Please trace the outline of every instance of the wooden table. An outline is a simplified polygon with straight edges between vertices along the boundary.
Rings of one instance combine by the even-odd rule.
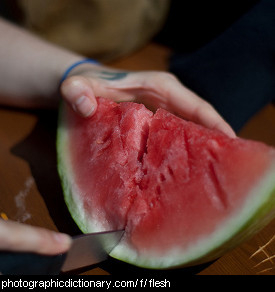
[[[63,197],[61,187],[56,168],[56,153],[55,144],[57,120],[57,111],[32,111],[11,109],[1,107],[0,113],[0,213],[4,213],[10,219],[67,233],[74,235],[80,232],[68,213]],[[275,275],[275,258],[271,257],[275,255],[275,220],[254,237],[233,250],[211,264],[192,268],[174,270],[156,273],[166,275],[172,274],[176,275],[195,274],[208,275],[212,274],[223,275],[242,274],[249,275],[264,274]],[[257,139],[275,145],[274,137],[275,133],[274,107],[270,106],[265,109],[239,134],[244,137]],[[79,274],[104,274],[129,273],[135,276],[154,274],[154,272],[136,268],[111,259],[97,266],[78,271]],[[123,68],[123,63],[119,66]]]

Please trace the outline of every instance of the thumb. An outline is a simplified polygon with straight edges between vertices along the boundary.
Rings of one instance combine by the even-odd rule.
[[[40,227],[36,227],[16,222],[9,220],[8,221],[0,220],[0,250],[20,251],[25,252],[33,252],[41,254],[49,255],[53,255],[65,252],[68,250],[71,244],[71,239],[68,235],[61,233],[54,232]]]
[[[96,110],[97,104],[93,90],[93,89],[89,81],[85,77],[79,76],[73,76],[68,78],[62,83],[60,88],[63,99],[67,101],[77,113],[84,117],[88,117],[93,115]]]

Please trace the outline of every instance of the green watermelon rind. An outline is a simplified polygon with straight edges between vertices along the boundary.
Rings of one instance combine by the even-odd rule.
[[[122,240],[111,252],[109,256],[134,265],[146,268],[157,269],[165,269],[175,267],[191,266],[215,260],[226,252],[232,249],[251,237],[270,222],[275,217],[275,167],[273,162],[271,167],[266,173],[248,196],[245,204],[235,217],[233,216],[210,236],[205,239],[201,239],[196,246],[195,242],[190,249],[183,253],[178,250],[171,250],[169,254],[165,254],[162,258],[158,255],[149,254],[141,256]],[[92,222],[88,214],[85,214],[84,208],[82,200],[77,195],[81,192],[74,183],[73,171],[71,167],[69,151],[69,133],[66,127],[66,121],[64,118],[61,106],[57,135],[57,157],[58,169],[63,189],[65,202],[72,217],[80,229],[84,233],[105,231],[98,221]]]

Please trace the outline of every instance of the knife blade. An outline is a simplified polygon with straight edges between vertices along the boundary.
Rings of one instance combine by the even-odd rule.
[[[7,275],[56,275],[61,273],[59,272],[66,272],[80,268],[93,265],[101,262],[107,259],[108,255],[119,242],[124,234],[124,230],[118,230],[114,231],[109,231],[85,234],[73,237],[72,245],[68,252],[53,256],[49,256],[28,252],[0,251],[0,274]]]
[[[72,245],[67,255],[64,263],[61,270],[64,272],[94,264],[98,263],[107,259],[109,254],[118,243],[122,237],[124,230],[119,230],[117,231],[111,231],[87,234],[82,235],[74,237]]]

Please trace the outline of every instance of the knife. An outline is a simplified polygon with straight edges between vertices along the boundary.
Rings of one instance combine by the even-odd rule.
[[[119,230],[115,231],[109,231],[85,234],[73,237],[72,245],[67,253],[60,254],[53,256],[42,255],[29,252],[0,251],[0,275],[57,275],[62,272],[66,272],[92,265],[99,263],[107,259],[108,255],[119,242],[124,234],[124,230]]]

